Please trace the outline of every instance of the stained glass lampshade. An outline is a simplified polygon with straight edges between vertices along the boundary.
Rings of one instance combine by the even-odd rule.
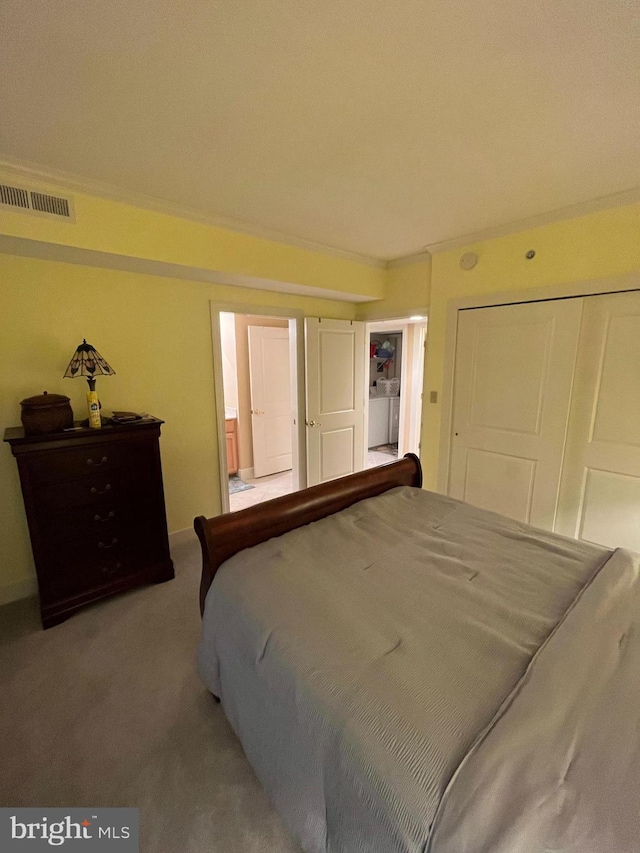
[[[101,355],[89,344],[83,338],[83,343],[78,346],[64,374],[64,378],[74,378],[79,376],[83,376],[87,378],[91,389],[94,390],[94,383],[96,375],[115,375],[115,372]]]

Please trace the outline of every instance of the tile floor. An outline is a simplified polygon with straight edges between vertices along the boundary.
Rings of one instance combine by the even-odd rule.
[[[245,482],[254,485],[253,489],[243,491],[230,495],[230,508],[232,512],[252,506],[265,501],[294,491],[293,486],[292,470],[263,477],[250,479],[245,477]],[[370,468],[396,461],[398,454],[397,445],[384,445],[369,449],[367,467]]]
[[[230,495],[230,508],[232,512],[248,507],[279,496],[293,492],[293,485],[292,470],[263,477],[250,479],[246,477],[244,481],[254,486],[253,489],[246,490]]]
[[[397,443],[392,445],[383,445],[368,449],[368,456],[367,467],[369,468],[376,467],[380,465],[388,464],[394,461],[398,458],[398,447]]]

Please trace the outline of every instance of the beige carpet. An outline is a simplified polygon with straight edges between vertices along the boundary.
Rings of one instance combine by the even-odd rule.
[[[195,667],[195,653],[199,635],[198,589],[199,577],[199,548],[196,541],[178,547],[174,553],[176,580],[130,592],[85,609],[66,622],[45,632],[40,629],[33,602],[20,602],[0,608],[0,806],[134,806],[140,808],[142,853],[296,853],[300,851],[266,798],[222,712],[199,681]]]

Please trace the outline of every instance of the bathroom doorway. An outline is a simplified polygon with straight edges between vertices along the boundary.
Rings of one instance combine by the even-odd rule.
[[[217,322],[221,357],[221,381],[216,381],[216,388],[222,388],[224,408],[224,434],[219,434],[220,452],[226,461],[228,493],[222,495],[223,510],[236,511],[297,490],[303,475],[299,463],[298,405],[298,362],[296,318],[292,317],[221,310],[214,315],[214,330]]]

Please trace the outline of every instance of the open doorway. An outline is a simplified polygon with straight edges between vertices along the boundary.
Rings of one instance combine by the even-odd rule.
[[[427,322],[424,316],[396,320],[379,321],[367,325],[368,362],[369,368],[367,376],[367,467],[374,467],[392,462],[408,452],[419,453],[422,410],[422,390],[424,363],[424,348]]]
[[[219,311],[219,337],[222,359],[222,382],[224,409],[224,445],[220,450],[225,454],[228,479],[228,509],[236,511],[299,489],[297,413],[298,403],[296,319],[269,315]]]

